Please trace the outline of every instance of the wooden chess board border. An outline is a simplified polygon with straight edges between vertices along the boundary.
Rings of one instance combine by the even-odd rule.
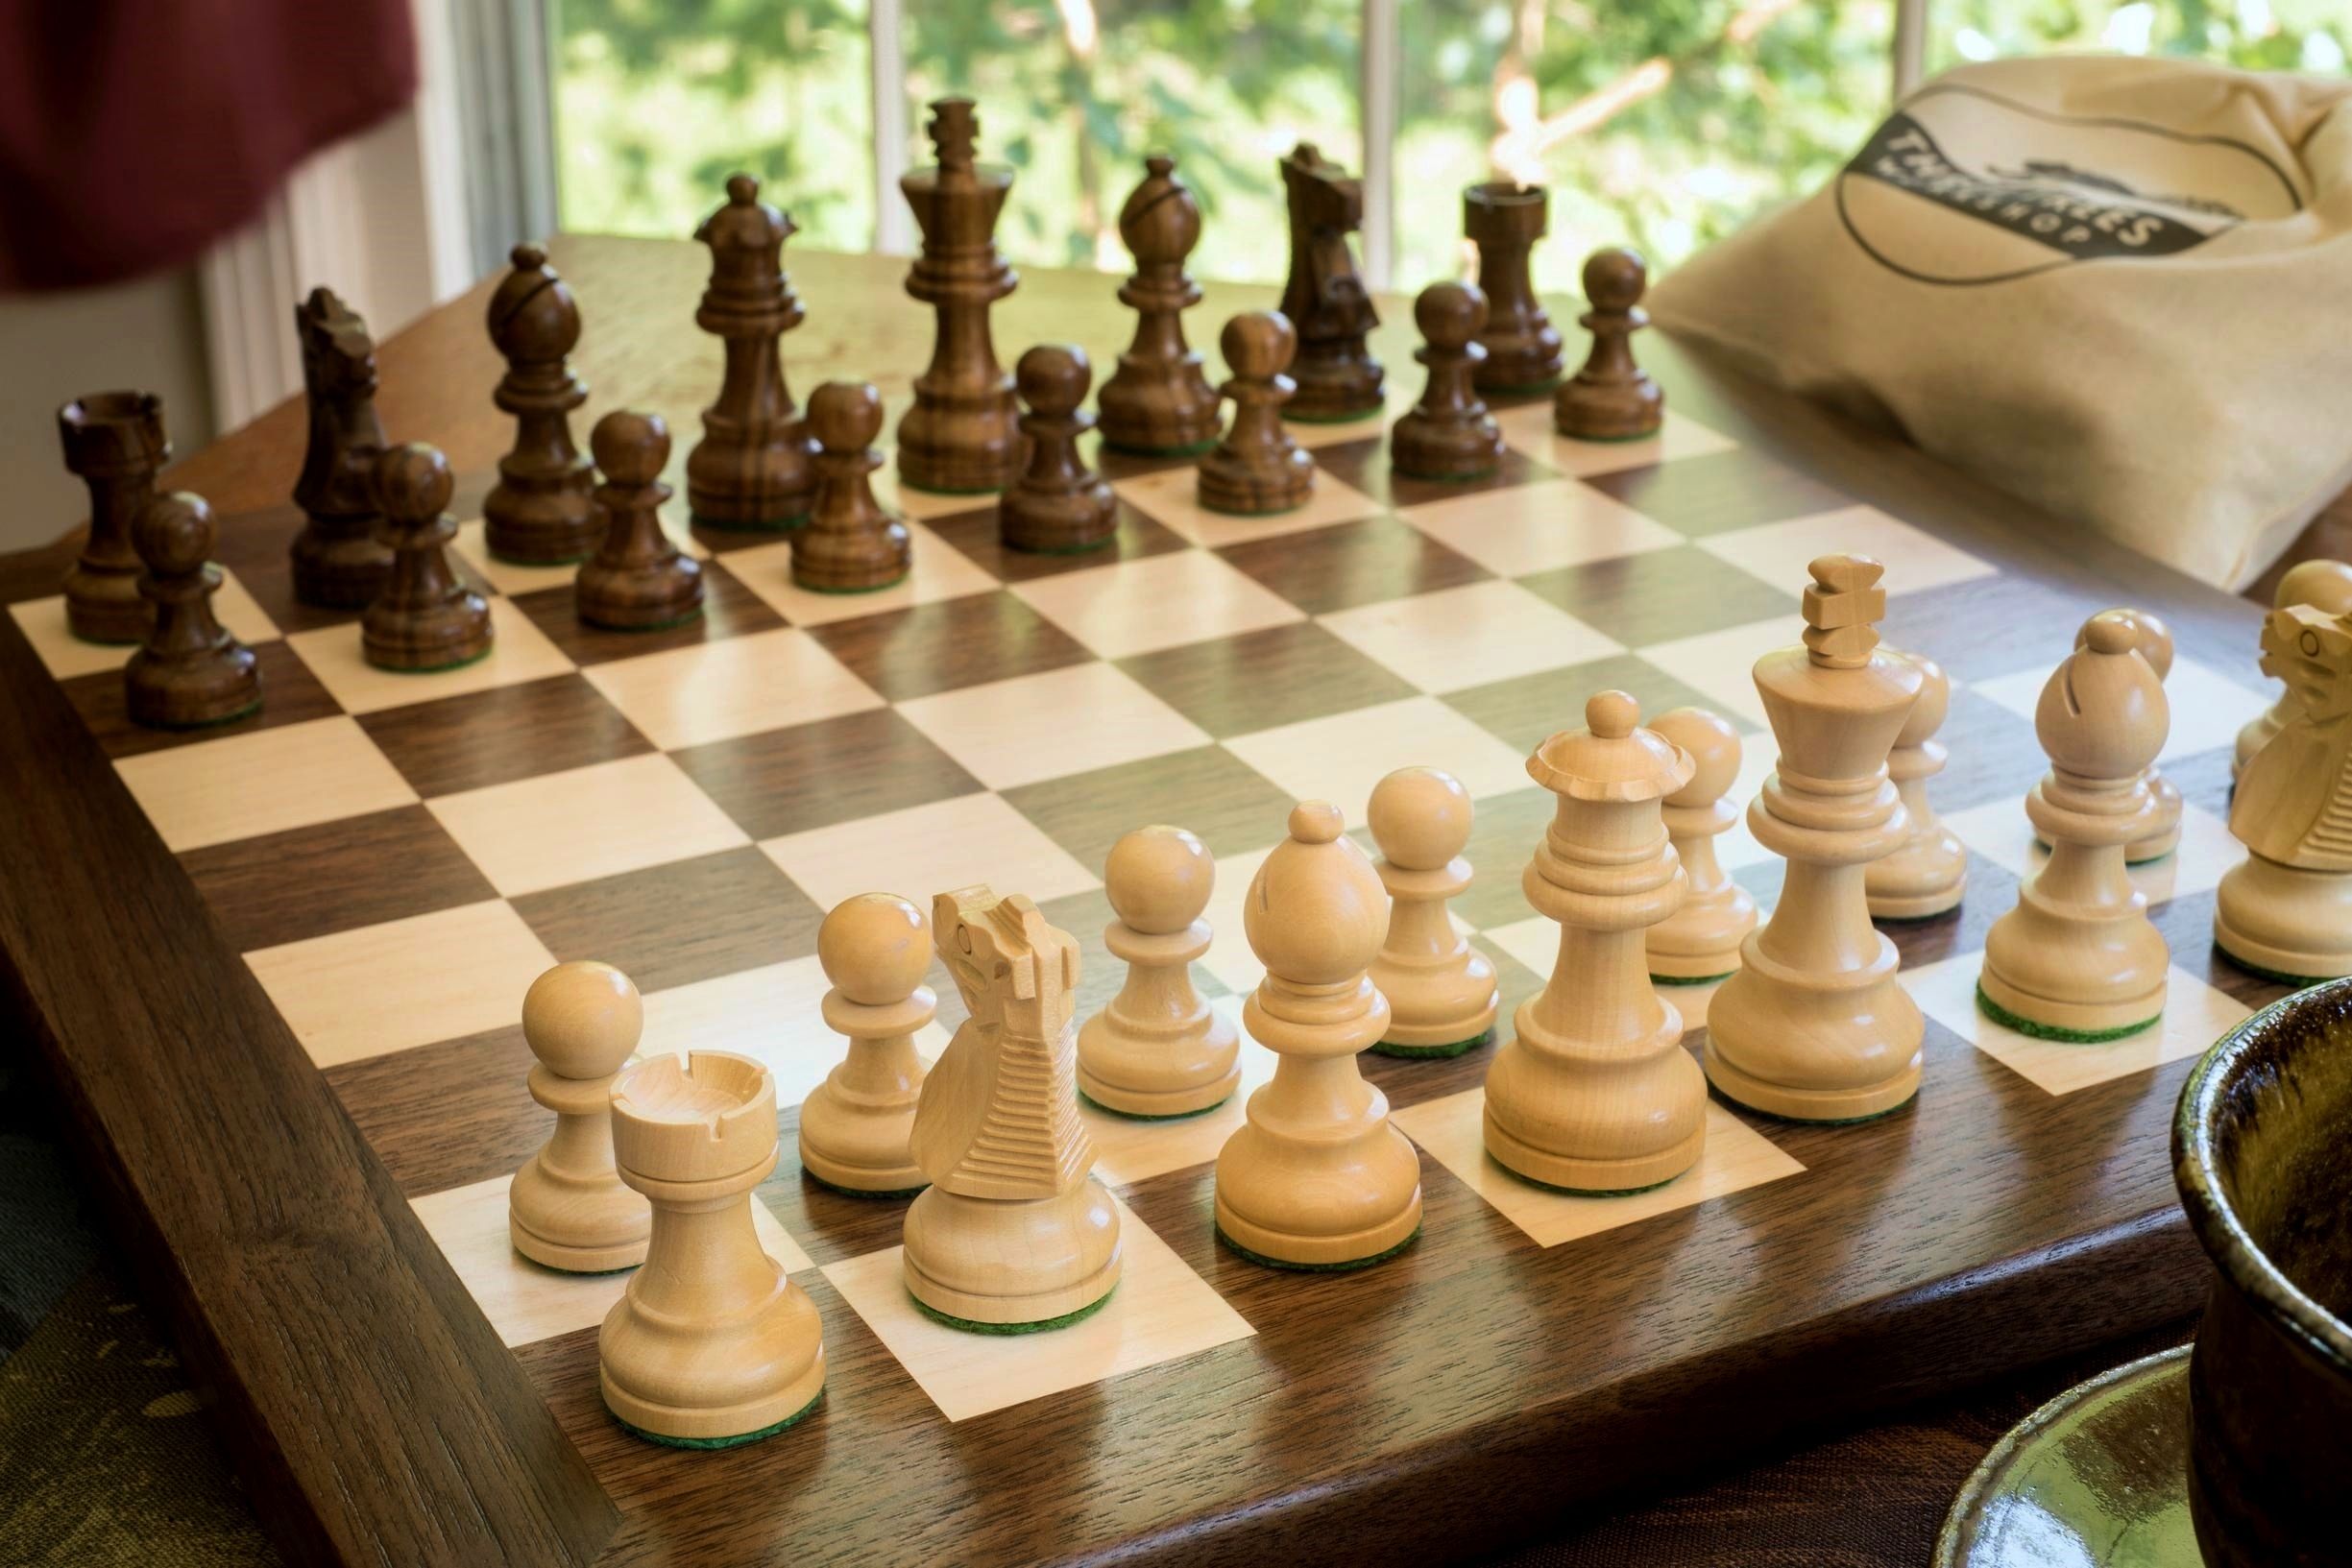
[[[352,1561],[594,1560],[614,1533],[619,1511],[450,1268],[12,620],[0,629],[0,945],[13,1001],[62,1094],[82,1151],[151,1298],[163,1304],[267,1525],[299,1557]],[[1808,1327],[1736,1366],[1676,1367],[1540,1409],[1500,1409],[1474,1430],[1343,1485],[1277,1489],[1219,1512],[1173,1518],[1144,1540],[1066,1543],[1072,1559],[1141,1548],[1175,1561],[1277,1549],[1299,1561],[1352,1557],[1354,1542],[1446,1556],[1506,1540],[1578,1501],[1749,1450],[1806,1426],[1850,1418],[2186,1316],[2201,1298],[2206,1271],[2162,1177],[2138,1173],[2146,1204],[2127,1218]],[[1997,546],[2004,568],[2111,599],[2119,590],[2170,618],[2182,649],[2217,663],[2245,654],[2255,608],[2068,528],[1883,438],[1865,435],[1782,395],[1705,372],[1662,343],[1650,358],[1679,407],[1897,516]],[[0,560],[0,603],[52,592],[71,545]]]

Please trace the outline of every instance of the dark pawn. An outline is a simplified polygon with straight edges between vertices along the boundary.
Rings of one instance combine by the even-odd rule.
[[[673,493],[660,478],[672,447],[666,422],[656,415],[618,410],[601,418],[592,431],[592,448],[604,481],[594,494],[607,523],[602,544],[575,577],[575,612],[581,620],[594,626],[621,630],[652,629],[675,624],[701,614],[704,577],[699,562],[683,555],[659,522],[659,508]]]
[[[695,235],[712,253],[712,274],[695,317],[697,325],[724,341],[725,370],[717,398],[701,416],[705,434],[689,455],[686,470],[689,504],[696,522],[722,529],[774,531],[796,526],[809,511],[812,490],[809,431],[786,386],[781,360],[781,336],[803,320],[803,309],[783,267],[782,248],[796,229],[788,215],[758,200],[760,183],[739,173],[727,180],[727,203],[703,223]]]
[[[1474,285],[1448,281],[1430,285],[1416,299],[1415,319],[1426,342],[1415,357],[1429,370],[1425,389],[1417,405],[1394,423],[1391,441],[1391,468],[1397,474],[1430,480],[1465,480],[1488,476],[1500,467],[1503,447],[1499,428],[1474,389],[1474,377],[1488,351],[1475,340],[1489,317],[1486,296]]]
[[[878,391],[868,383],[829,382],[816,389],[809,406],[809,425],[818,444],[816,499],[810,522],[791,539],[792,577],[798,587],[821,592],[858,592],[886,588],[906,577],[912,560],[908,529],[880,506],[871,492],[870,475],[884,461],[872,446],[882,427],[882,408]]]
[[[208,503],[195,494],[178,493],[151,497],[133,525],[132,540],[144,567],[137,590],[153,606],[154,624],[142,646],[133,654],[124,671],[128,715],[139,724],[162,729],[214,725],[245,715],[260,706],[262,691],[255,654],[218,624],[211,602],[223,576],[208,561],[217,534]]]
[[[1249,312],[1232,318],[1221,332],[1220,347],[1232,374],[1218,391],[1235,405],[1232,422],[1218,446],[1201,460],[1198,471],[1199,503],[1211,510],[1241,515],[1269,515],[1303,506],[1312,494],[1314,467],[1311,457],[1292,440],[1282,422],[1283,406],[1297,387],[1286,373],[1297,350],[1297,338],[1288,319],[1279,312]]]
[[[363,609],[382,591],[391,567],[391,553],[377,537],[379,518],[374,495],[374,469],[386,442],[374,403],[378,379],[373,341],[364,321],[328,289],[317,288],[296,307],[308,419],[308,444],[292,497],[307,519],[289,548],[295,596],[304,604],[338,609]]]
[[[514,448],[498,463],[499,478],[483,502],[486,546],[499,558],[526,564],[550,565],[581,560],[596,547],[603,531],[593,501],[594,476],[588,460],[575,449],[569,416],[587,399],[587,387],[569,368],[567,357],[580,338],[580,318],[575,299],[538,247],[519,244],[510,253],[513,269],[494,294],[487,309],[490,337],[510,367],[494,394],[497,406],[518,420]]]
[[[393,561],[382,591],[362,616],[363,653],[369,663],[388,669],[417,672],[467,663],[490,652],[494,629],[486,600],[456,577],[445,549],[457,528],[447,511],[454,486],[444,453],[429,445],[414,443],[386,449],[375,463],[374,490]]]
[[[1116,500],[1109,484],[1085,465],[1078,449],[1078,438],[1095,423],[1094,417],[1079,411],[1091,381],[1091,365],[1082,350],[1070,345],[1042,345],[1027,350],[1015,367],[1018,393],[1030,411],[1020,419],[1019,427],[1030,443],[1027,468],[1000,501],[1001,538],[1009,548],[1059,554],[1097,547],[1112,539],[1116,526]]]
[[[1593,335],[1589,357],[1575,376],[1561,385],[1555,396],[1555,425],[1561,435],[1590,441],[1635,440],[1656,434],[1662,422],[1663,393],[1635,361],[1630,336],[1649,323],[1638,303],[1646,288],[1646,263],[1629,249],[1611,248],[1595,252],[1583,269],[1583,283],[1590,308],[1579,321]]]
[[[155,493],[155,477],[170,455],[160,398],[150,393],[108,392],[76,399],[61,407],[58,417],[66,468],[84,480],[90,495],[90,525],[83,549],[65,575],[63,587],[69,631],[78,638],[99,643],[133,643],[145,639],[155,612],[140,590],[141,563],[132,537],[137,520]]]
[[[1183,266],[1201,234],[1201,212],[1188,186],[1175,175],[1175,159],[1157,155],[1146,158],[1147,177],[1127,199],[1118,220],[1121,237],[1136,262],[1136,271],[1119,290],[1119,301],[1139,312],[1134,338],[1098,397],[1103,441],[1116,449],[1151,454],[1194,454],[1214,446],[1221,422],[1218,398],[1203,374],[1200,354],[1188,349],[1180,313],[1201,300],[1201,291]]]

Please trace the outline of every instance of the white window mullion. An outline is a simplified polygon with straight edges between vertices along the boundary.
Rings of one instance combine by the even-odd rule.
[[[1363,268],[1368,287],[1378,291],[1392,287],[1394,253],[1394,161],[1399,121],[1400,7],[1397,0],[1361,0],[1361,121],[1364,146],[1362,175],[1364,216],[1362,230]]]
[[[1895,97],[1899,100],[1911,91],[1924,78],[1928,29],[1928,0],[1897,0],[1894,25],[1892,72]]]
[[[869,39],[873,169],[875,203],[874,250],[885,254],[911,254],[915,248],[914,222],[897,183],[900,176],[909,166],[909,119],[902,39],[903,14],[902,0],[869,0]]]

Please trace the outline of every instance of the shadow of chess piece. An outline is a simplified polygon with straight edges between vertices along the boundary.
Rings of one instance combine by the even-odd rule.
[[[223,579],[220,569],[207,561],[217,537],[210,507],[196,495],[180,493],[151,497],[133,527],[132,541],[144,568],[137,590],[153,606],[153,624],[142,646],[132,655],[124,673],[127,710],[133,722],[157,728],[189,728],[226,722],[255,711],[262,701],[255,656],[217,622],[211,601]]]
[[[592,447],[604,482],[594,495],[607,525],[601,546],[575,575],[575,612],[590,625],[620,630],[648,630],[679,624],[702,613],[704,586],[701,563],[684,555],[660,522],[659,508],[673,493],[659,477],[669,458],[671,442],[665,421],[651,414],[617,410],[598,421],[592,433]]]
[[[1095,421],[1080,410],[1092,374],[1086,354],[1074,345],[1040,345],[1026,351],[1015,366],[1020,395],[1030,411],[1019,422],[1030,449],[1025,470],[1000,500],[1000,531],[1004,544],[1022,551],[1066,553],[1096,548],[1111,540],[1116,530],[1117,503],[1110,485],[1085,464],[1078,446],[1079,438]]]
[[[796,229],[788,214],[758,201],[760,183],[740,173],[727,180],[727,203],[701,225],[694,236],[712,252],[712,274],[695,317],[697,326],[724,341],[725,366],[717,399],[702,414],[704,436],[688,455],[688,501],[694,521],[722,530],[779,531],[798,525],[810,509],[813,492],[812,450],[806,426],[786,386],[781,358],[781,336],[803,321],[803,311],[783,266],[782,248]]]
[[[609,964],[575,959],[545,971],[523,998],[521,1025],[534,1059],[527,1080],[531,1098],[557,1118],[552,1135],[510,1179],[508,1197],[510,1243],[523,1256],[552,1270],[594,1274],[635,1266],[646,1259],[652,1215],[644,1195],[622,1181],[616,1167],[611,1118],[611,1088],[641,1042],[643,1018],[642,999],[629,977]]]
[[[1348,246],[1348,236],[1363,226],[1362,182],[1324,159],[1316,145],[1302,141],[1278,163],[1286,190],[1291,264],[1279,309],[1297,330],[1297,392],[1289,415],[1308,422],[1344,422],[1377,412],[1382,405],[1383,368],[1368,350],[1367,337],[1379,321]]]
[[[1957,836],[1940,823],[1928,794],[1928,782],[1946,766],[1947,748],[1933,739],[1948,712],[1950,683],[1940,664],[1923,655],[1904,655],[1922,670],[1922,688],[1889,755],[1888,769],[1904,808],[1909,832],[1903,847],[1865,867],[1865,887],[1873,919],[1926,919],[1954,908],[1964,896],[1967,872],[1966,851]]]
[[[1021,458],[1012,379],[998,364],[988,326],[990,306],[1015,290],[1019,277],[994,244],[993,232],[1013,181],[1009,169],[975,162],[978,117],[970,100],[952,97],[933,103],[929,130],[937,162],[904,174],[899,183],[921,228],[924,243],[905,285],[910,296],[935,307],[935,348],[929,368],[913,381],[914,400],[898,426],[898,477],[905,486],[939,494],[974,494],[999,491],[1016,476]]]
[[[1589,358],[1575,375],[1557,389],[1554,401],[1555,426],[1561,435],[1588,441],[1636,440],[1656,434],[1662,422],[1663,393],[1636,362],[1631,346],[1631,334],[1648,325],[1648,316],[1638,303],[1646,288],[1646,264],[1637,253],[1628,249],[1609,248],[1595,252],[1583,268],[1583,282],[1590,308],[1579,320],[1592,337]]]
[[[364,321],[328,289],[317,288],[296,307],[295,317],[302,351],[308,430],[304,460],[292,495],[306,520],[289,547],[294,594],[301,602],[328,609],[365,608],[382,591],[391,570],[392,552],[377,536],[380,518],[375,495],[375,466],[387,442],[373,402],[377,384],[374,344]]]
[[[827,382],[811,397],[809,424],[818,444],[816,505],[806,526],[792,536],[790,549],[793,583],[819,592],[862,592],[889,587],[907,576],[911,565],[911,544],[907,527],[881,507],[872,493],[870,476],[884,462],[871,446],[882,426],[881,398],[869,383]]]
[[[91,506],[88,534],[63,583],[68,630],[85,640],[108,644],[136,643],[146,637],[155,612],[140,591],[141,565],[132,532],[155,492],[156,476],[172,452],[164,431],[161,398],[143,392],[108,392],[77,398],[59,409],[58,420],[66,468],[86,483]]]
[[[1139,312],[1134,339],[1097,398],[1103,439],[1113,449],[1152,455],[1190,455],[1207,450],[1219,437],[1219,401],[1203,372],[1201,356],[1187,347],[1180,313],[1200,301],[1202,291],[1185,272],[1184,261],[1199,241],[1202,220],[1189,187],[1175,175],[1175,159],[1155,154],[1146,159],[1147,177],[1127,199],[1118,220],[1122,238],[1138,266],[1118,293],[1120,301]]]
[[[1276,312],[1252,312],[1233,317],[1222,331],[1221,347],[1232,375],[1218,391],[1235,405],[1232,421],[1222,442],[1198,465],[1197,479],[1199,504],[1211,510],[1248,516],[1282,513],[1303,506],[1312,495],[1315,464],[1288,434],[1283,423],[1283,408],[1297,385],[1286,373],[1297,350],[1297,338],[1287,318]]]
[[[386,669],[424,672],[468,663],[490,653],[494,628],[486,600],[457,576],[446,550],[457,528],[447,511],[454,485],[445,456],[432,446],[418,443],[388,448],[376,460],[374,474],[376,500],[392,552],[392,567],[381,593],[367,608],[361,621],[363,653],[368,663]]]
[[[1472,285],[1448,281],[1429,285],[1416,300],[1415,318],[1425,341],[1415,356],[1429,372],[1420,400],[1393,426],[1390,450],[1392,470],[1404,476],[1432,480],[1467,480],[1490,476],[1500,468],[1504,448],[1499,429],[1474,387],[1475,374],[1487,352],[1475,340],[1487,318],[1486,297]]]
[[[533,566],[579,562],[595,548],[603,531],[593,501],[594,477],[589,461],[574,446],[569,416],[587,399],[588,388],[569,368],[568,357],[581,334],[577,302],[538,246],[517,245],[509,254],[513,269],[493,294],[487,314],[490,337],[509,366],[494,396],[497,408],[517,418],[515,444],[498,464],[499,477],[483,501],[486,546],[499,558]]]
[[[2083,643],[2050,675],[2037,705],[2035,729],[2051,767],[2026,796],[2026,813],[2039,835],[2051,845],[2049,859],[2021,881],[2017,904],[1988,929],[1976,1001],[1995,1021],[2028,1034],[2068,1041],[2107,1041],[2155,1024],[2165,1003],[2170,957],[2168,945],[2146,915],[2147,900],[2126,872],[2125,847],[2146,836],[2158,809],[2143,776],[2166,740],[2170,714],[2162,684],[2136,647],[2138,631],[2125,613],[2106,612],[2086,623]]]

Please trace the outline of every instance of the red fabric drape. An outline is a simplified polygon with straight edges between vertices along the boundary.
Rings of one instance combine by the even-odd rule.
[[[255,215],[287,174],[308,155],[388,115],[414,95],[417,64],[407,0],[0,0],[0,289],[38,289],[104,283],[182,264]]]

